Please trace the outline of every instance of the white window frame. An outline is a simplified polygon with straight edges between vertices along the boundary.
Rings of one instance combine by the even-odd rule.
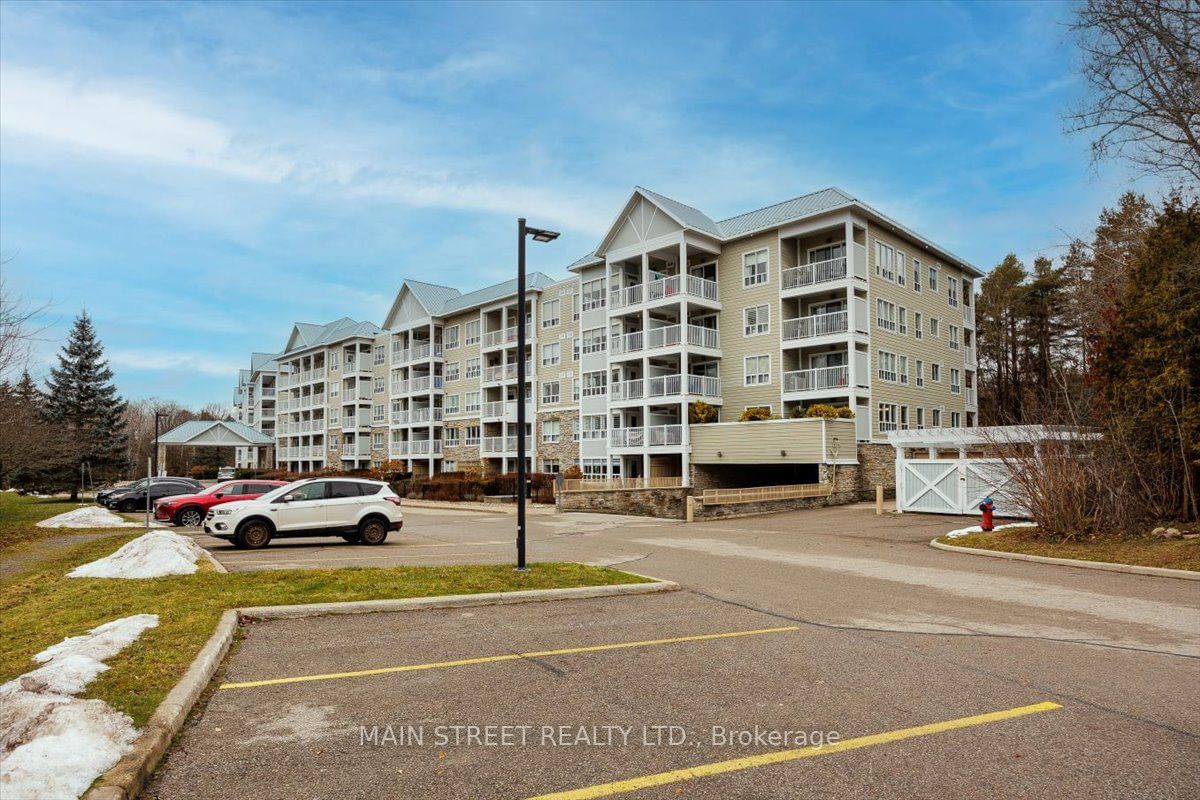
[[[561,382],[558,380],[542,382],[542,404],[547,405],[560,403],[561,394]]]
[[[460,413],[460,395],[456,394],[451,395],[446,395],[444,398],[444,414],[449,415]]]
[[[896,282],[899,286],[905,286],[906,282],[907,266],[907,257],[904,252],[897,250],[895,266]]]
[[[912,288],[915,293],[922,293],[921,273],[922,265],[918,258],[914,257],[913,262],[913,279]]]
[[[915,362],[915,386],[919,388],[923,387],[925,382],[924,375],[924,361],[918,358]]]
[[[937,291],[938,285],[939,271],[937,266],[931,265],[928,270],[929,278],[928,284],[931,291]]]
[[[932,362],[930,365],[930,382],[939,383],[941,382],[942,364],[939,362]]]
[[[949,346],[951,350],[960,350],[960,329],[955,325],[952,324],[948,326]]]
[[[464,373],[465,379],[479,378],[481,374],[481,358],[477,358],[467,359]]]
[[[450,446],[457,446],[460,440],[459,434],[460,430],[458,427],[450,426],[444,429],[443,433],[445,440],[445,445]]]
[[[897,364],[899,383],[906,386],[909,382],[909,375],[908,371],[909,359],[907,355],[902,354],[898,356]]]
[[[561,342],[551,342],[542,345],[541,356],[541,365],[545,367],[555,366],[561,363]]]
[[[897,364],[898,358],[896,353],[880,350],[877,356],[877,376],[879,380],[891,383],[897,382],[898,368]]]
[[[763,285],[769,282],[769,248],[763,248],[755,251],[743,254],[743,288],[748,288]]]
[[[950,392],[956,395],[961,394],[961,372],[959,369],[951,367],[949,371],[950,373]]]
[[[896,316],[897,312],[897,308],[896,304],[883,298],[877,298],[877,304],[876,327],[880,329],[895,332],[897,328]]]
[[[940,319],[936,317],[929,317],[929,335],[936,340],[940,335]]]
[[[582,439],[603,439],[607,437],[608,423],[607,414],[591,414],[582,416]]]
[[[561,324],[561,304],[559,299],[548,300],[543,301],[541,310],[542,314],[541,325],[542,328],[548,328]]]
[[[902,306],[897,306],[898,330],[898,335],[906,336],[908,332],[907,317],[907,309]]]
[[[459,346],[459,325],[456,324],[445,329],[444,334],[444,350],[454,349]]]
[[[924,332],[923,328],[924,324],[924,316],[922,312],[914,312],[913,335],[916,340],[922,340],[924,337]]]
[[[896,403],[880,402],[877,405],[877,426],[878,432],[882,434],[893,431],[898,430],[898,407]]]
[[[468,346],[479,343],[481,339],[481,320],[472,320],[465,323],[464,328],[464,345]]]
[[[461,370],[460,369],[460,362],[448,362],[445,366],[445,381],[456,381],[460,379]]]
[[[876,274],[883,279],[894,282],[895,280],[895,249],[881,241],[876,240]]]
[[[746,337],[765,335],[770,332],[770,306],[766,304],[745,307],[743,311],[744,335]]]
[[[481,432],[481,426],[477,425],[468,425],[464,430],[464,442],[465,446],[478,446],[480,442]]]
[[[771,354],[755,354],[744,357],[743,364],[744,386],[749,387],[767,385],[771,384]],[[766,359],[766,372],[761,371],[762,359]],[[750,364],[751,360],[755,360],[755,369],[751,371]]]
[[[541,441],[545,443],[558,443],[560,439],[561,429],[559,420],[543,420],[541,426]]]
[[[607,330],[603,327],[598,327],[584,330],[582,334],[583,340],[581,352],[585,354],[605,352],[607,344]]]
[[[583,372],[583,379],[582,396],[601,396],[607,394],[607,381],[608,375],[607,370],[598,370]]]
[[[464,413],[479,413],[481,410],[481,391],[474,391],[472,392],[467,392],[464,397]]]
[[[582,305],[582,310],[586,312],[590,310],[604,308],[606,303],[605,279],[603,277],[584,282],[581,284],[581,293],[583,298]]]

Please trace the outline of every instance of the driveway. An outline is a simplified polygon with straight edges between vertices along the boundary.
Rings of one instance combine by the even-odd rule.
[[[681,583],[684,590],[668,595],[272,622],[251,627],[206,708],[194,716],[148,790],[148,796],[381,797],[679,797],[1200,797],[1200,689],[1195,679],[1200,649],[1200,586],[1192,582],[980,558],[930,549],[925,542],[963,520],[915,515],[876,517],[870,505],[690,525],[599,515],[531,517],[531,558],[609,563]],[[215,549],[232,569],[346,563],[511,562],[512,516],[410,509],[403,536],[378,549],[297,542],[252,553]],[[836,733],[851,746],[814,752],[761,737],[773,732]],[[757,731],[760,739],[726,741],[714,731]],[[679,743],[654,739],[681,730]]]

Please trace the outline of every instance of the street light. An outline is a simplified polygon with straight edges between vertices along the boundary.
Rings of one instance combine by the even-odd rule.
[[[517,570],[526,571],[526,483],[527,479],[526,456],[526,410],[525,391],[526,369],[525,365],[526,325],[526,235],[531,236],[537,242],[550,242],[558,238],[559,233],[549,230],[527,227],[525,218],[518,218],[518,260],[517,293],[518,318],[517,331],[517,381],[518,385],[517,412],[517,456],[518,464],[517,487]]]

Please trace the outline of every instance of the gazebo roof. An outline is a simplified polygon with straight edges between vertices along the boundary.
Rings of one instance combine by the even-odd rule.
[[[248,446],[265,446],[274,444],[274,439],[241,422],[221,420],[193,420],[184,423],[158,437],[159,444],[194,446],[223,446],[227,447]]]

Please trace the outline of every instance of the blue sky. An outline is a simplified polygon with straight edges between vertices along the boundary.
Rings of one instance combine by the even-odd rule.
[[[250,351],[280,349],[294,321],[324,322],[345,315],[380,322],[403,277],[470,288],[512,276],[515,216],[564,231],[559,242],[530,249],[531,266],[555,275],[596,244],[634,184],[642,184],[721,218],[834,184],[862,198],[987,270],[1012,249],[1028,260],[1085,231],[1131,181],[1118,167],[1089,170],[1087,141],[1063,135],[1060,113],[1081,91],[1064,22],[1070,7],[1051,3],[831,4],[239,4],[5,3],[0,6],[0,243],[9,285],[35,302],[52,301],[51,326],[34,369],[42,374],[79,308],[92,312],[126,397],[166,397],[186,403],[226,402]]]

